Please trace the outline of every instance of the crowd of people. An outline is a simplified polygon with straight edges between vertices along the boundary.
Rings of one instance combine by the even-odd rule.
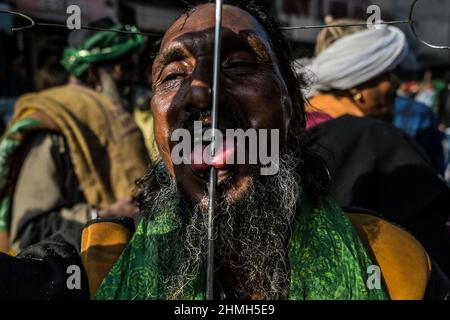
[[[430,74],[414,93],[397,77],[397,69],[409,51],[404,33],[394,26],[372,29],[365,27],[325,27],[317,37],[315,55],[309,65],[298,64],[276,20],[253,2],[223,5],[219,129],[277,129],[280,133],[279,171],[275,176],[259,176],[260,164],[207,164],[218,170],[215,228],[214,298],[219,299],[335,299],[339,300],[448,299],[450,290],[450,187],[444,177],[449,158],[444,142],[445,130]],[[151,97],[130,102],[129,92],[140,66],[136,57],[147,40],[133,28],[104,18],[89,25],[111,31],[73,30],[60,63],[70,75],[63,86],[43,86],[39,92],[24,94],[15,103],[14,110],[0,141],[0,253],[0,299],[204,299],[209,177],[201,166],[174,163],[171,153],[175,145],[170,135],[180,127],[192,131],[194,121],[201,121],[205,128],[211,127],[212,83],[215,13],[214,3],[191,6],[164,34],[151,69]],[[67,287],[68,267],[76,265],[82,270],[79,288]],[[375,265],[381,270],[378,286],[368,286],[368,270]],[[47,84],[51,73],[44,73],[37,77]],[[328,22],[350,24],[355,21],[346,19]],[[227,145],[223,153],[235,153],[234,147]],[[112,30],[132,31],[136,33],[117,33]]]

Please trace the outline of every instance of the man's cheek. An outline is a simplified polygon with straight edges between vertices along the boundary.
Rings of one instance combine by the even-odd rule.
[[[160,105],[156,105],[152,99],[152,105],[153,123],[154,123],[153,127],[155,139],[161,156],[168,151],[169,133],[169,129],[170,125],[167,117],[167,113],[162,111]]]
[[[168,141],[169,141],[168,137],[169,138],[165,132],[166,132],[166,128],[161,125],[157,126],[155,126],[155,139],[160,153],[164,158],[164,155],[168,152],[169,148]],[[154,118],[155,123],[159,123],[158,122],[157,118]]]
[[[280,104],[284,95],[284,91],[281,85],[280,81],[273,73],[267,73],[262,75],[256,75],[253,77],[243,79],[238,83],[234,83],[233,90],[239,94],[237,95],[249,99],[261,101],[263,105],[270,104]]]
[[[257,93],[260,100],[260,104],[265,108],[263,112],[266,116],[264,120],[270,124],[269,127],[282,129],[288,124],[292,114],[292,102],[285,84],[283,80],[278,77],[273,73],[264,78],[264,82],[262,82]],[[263,88],[266,84],[266,89]]]
[[[166,168],[171,176],[174,176],[174,167],[171,155],[171,147],[170,136],[166,134],[161,134],[159,139],[157,137],[157,142],[159,147],[160,154],[162,159],[165,164]],[[159,143],[158,140],[162,139]]]
[[[254,99],[250,102],[252,107],[246,110],[247,117],[253,128],[266,129],[280,129],[284,126],[286,114],[285,109],[282,105],[279,100],[267,98],[268,99]]]
[[[165,93],[161,91],[157,92],[159,93],[155,93],[152,99],[152,109],[154,113],[166,113],[169,111],[170,107],[173,103],[174,94],[172,94],[168,92]]]

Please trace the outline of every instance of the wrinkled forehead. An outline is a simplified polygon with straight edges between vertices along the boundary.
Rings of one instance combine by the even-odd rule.
[[[203,41],[214,42],[215,12],[215,4],[206,4],[195,7],[193,10],[177,19],[167,31],[161,43],[161,50],[171,45],[175,42],[188,42],[205,40]],[[237,7],[229,5],[224,5],[223,8],[222,20],[223,34],[227,36],[233,34],[237,37],[243,33],[247,34],[263,43],[267,50],[269,49],[269,43],[266,32],[259,22],[249,13]],[[193,35],[199,36],[195,40]]]

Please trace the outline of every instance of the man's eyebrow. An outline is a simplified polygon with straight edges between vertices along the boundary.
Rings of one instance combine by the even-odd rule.
[[[166,65],[174,61],[178,61],[183,59],[187,57],[188,55],[187,49],[182,45],[176,45],[171,47],[164,50],[157,55],[155,60],[160,64],[162,65]]]
[[[242,32],[237,35],[229,36],[224,37],[224,42],[229,46],[231,50],[235,49],[236,47],[240,47],[246,49],[250,51],[256,55],[261,59],[265,60],[269,60],[270,56],[268,51],[269,49],[264,42],[260,39],[259,35],[253,32]]]
[[[243,48],[250,51],[263,60],[270,60],[270,56],[266,44],[260,39],[258,34],[251,32],[242,32],[238,34],[230,34],[224,33],[222,38],[223,56],[237,48]],[[174,61],[180,61],[191,55],[188,48],[186,46],[192,45],[193,41],[189,41],[189,43],[177,43],[159,53],[154,60],[160,65],[164,66]],[[214,37],[210,40],[214,41]]]

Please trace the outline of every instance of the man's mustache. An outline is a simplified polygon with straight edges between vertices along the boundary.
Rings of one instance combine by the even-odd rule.
[[[231,111],[231,108],[225,108],[219,113],[218,126],[218,130],[233,129],[237,129],[239,128],[245,130],[249,128],[244,127],[243,121],[239,117],[234,111]],[[211,108],[206,109],[208,110],[202,111],[192,111],[186,119],[181,125],[181,128],[188,130],[192,133],[194,126],[194,122],[201,121],[204,127],[208,128],[208,127],[212,126],[212,119]]]

